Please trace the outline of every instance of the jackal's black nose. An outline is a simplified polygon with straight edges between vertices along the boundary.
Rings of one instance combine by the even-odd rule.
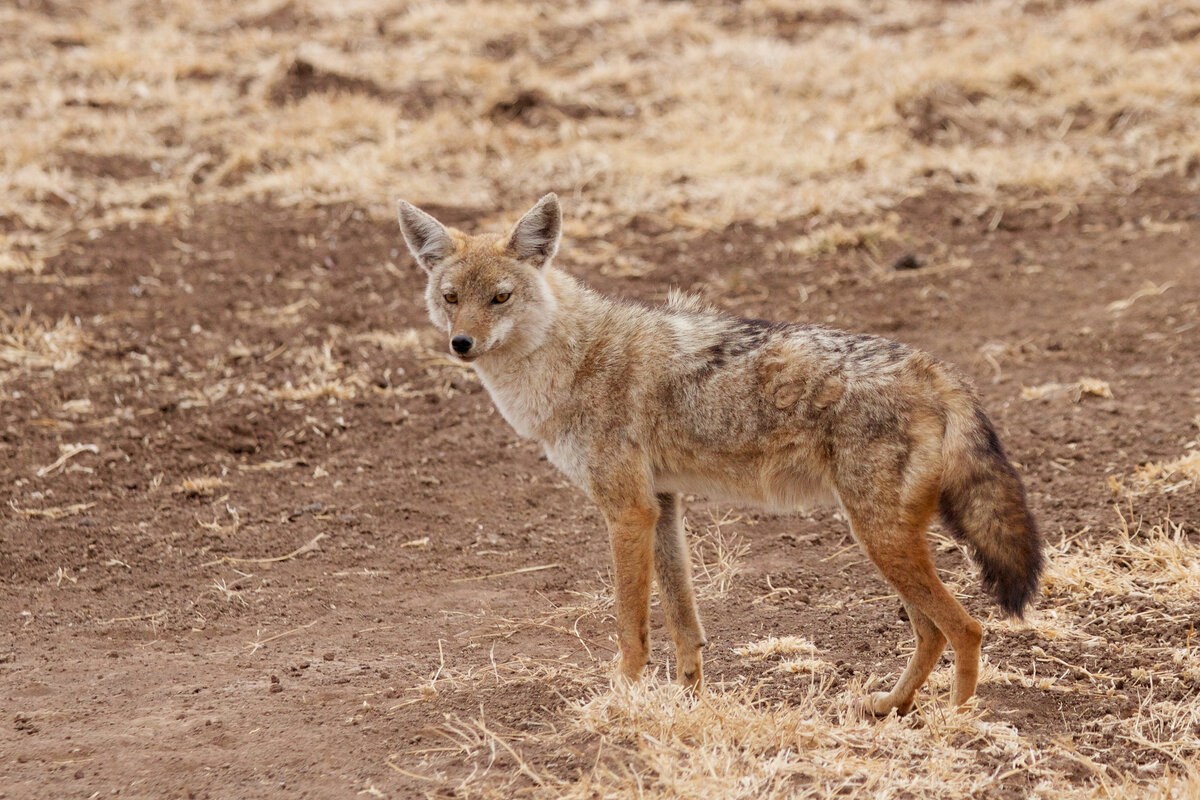
[[[464,335],[456,335],[451,340],[451,346],[454,351],[461,355],[466,354],[472,347],[474,342],[471,337]]]

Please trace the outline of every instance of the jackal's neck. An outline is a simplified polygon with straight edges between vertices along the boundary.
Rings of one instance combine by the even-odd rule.
[[[554,437],[553,426],[554,412],[568,400],[579,363],[590,346],[593,324],[611,302],[565,273],[549,266],[545,275],[545,287],[549,295],[551,312],[548,319],[537,320],[536,324],[544,327],[533,346],[516,352],[501,352],[478,360],[473,366],[503,416],[521,436],[546,441]]]

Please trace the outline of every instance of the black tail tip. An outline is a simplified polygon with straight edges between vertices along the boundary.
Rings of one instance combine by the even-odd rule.
[[[1019,620],[1024,618],[1025,609],[1032,604],[1038,593],[1043,565],[1043,561],[1040,551],[1017,573],[1010,572],[1002,573],[998,570],[984,569],[983,582],[987,591],[995,600],[1005,615],[1011,618]]]

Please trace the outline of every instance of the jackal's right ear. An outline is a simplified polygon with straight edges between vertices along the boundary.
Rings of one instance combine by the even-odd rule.
[[[410,251],[417,262],[426,272],[431,272],[435,265],[454,251],[454,242],[447,228],[430,215],[403,200],[398,200],[399,220],[403,236]]]

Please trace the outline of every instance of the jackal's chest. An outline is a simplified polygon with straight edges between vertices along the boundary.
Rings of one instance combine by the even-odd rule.
[[[556,383],[541,376],[528,376],[521,380],[498,380],[480,372],[481,379],[500,413],[518,435],[541,443],[549,461],[579,487],[587,491],[589,482],[587,460],[578,440],[567,423],[570,413],[556,393]]]
[[[492,400],[500,414],[519,436],[528,439],[538,439],[537,432],[541,418],[527,404],[518,401],[514,402],[511,398],[503,398],[493,395]]]
[[[579,447],[566,440],[561,439],[553,442],[543,442],[543,447],[549,461],[573,483],[578,487],[586,492],[590,492],[588,463],[584,453]]]
[[[498,380],[479,370],[481,380],[498,411],[519,436],[529,439],[545,441],[555,413],[555,404],[551,398],[551,388],[535,378]]]

